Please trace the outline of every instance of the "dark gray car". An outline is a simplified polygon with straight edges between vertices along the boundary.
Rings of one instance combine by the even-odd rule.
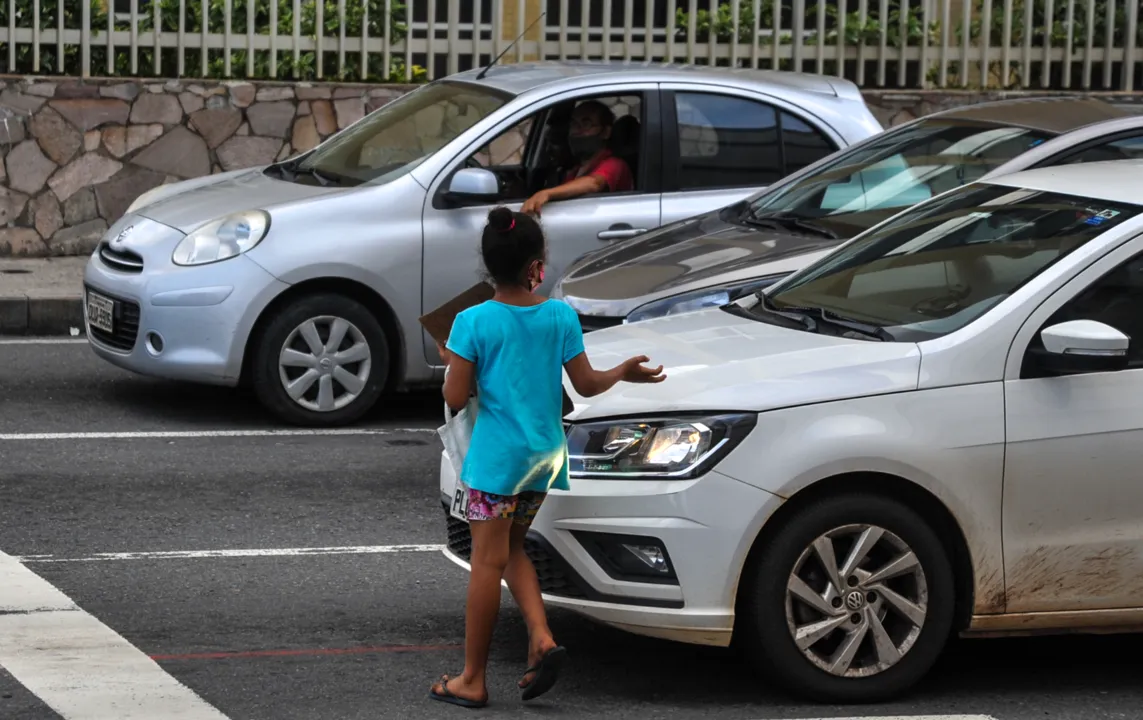
[[[831,155],[746,200],[683,220],[582,257],[563,276],[552,294],[574,306],[586,331],[722,304],[766,286],[822,257],[853,237],[910,206],[948,190],[982,178],[1052,164],[1133,158],[1143,155],[1143,119],[1102,101],[1062,98],[994,102],[941,112],[901,125]]]

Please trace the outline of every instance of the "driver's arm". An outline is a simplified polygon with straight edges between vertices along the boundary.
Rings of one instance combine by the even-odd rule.
[[[596,174],[590,174],[564,183],[553,188],[539,191],[526,201],[521,208],[521,212],[539,215],[543,205],[552,200],[561,200],[579,197],[584,195],[606,191],[609,186],[608,182],[603,176]]]

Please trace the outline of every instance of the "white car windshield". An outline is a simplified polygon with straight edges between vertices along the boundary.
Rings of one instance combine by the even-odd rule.
[[[512,99],[511,95],[487,87],[450,81],[441,81],[424,86],[385,105],[300,158],[271,166],[268,172],[284,179],[309,184],[350,186],[367,183],[378,184],[389,182],[409,172],[438,150]]]
[[[798,181],[764,194],[749,205],[748,220],[774,219],[812,221],[828,228],[841,237],[853,237],[903,208],[926,200],[948,190],[978,180],[990,171],[1052,137],[1051,133],[1019,127],[933,118],[890,132],[866,145],[839,153],[834,161]]]
[[[835,332],[844,326],[833,324],[842,320],[883,340],[920,341],[945,335],[966,326],[1054,263],[1115,226],[1139,214],[1143,207],[1072,195],[986,184],[960,188],[937,200],[919,205],[860,237],[777,287],[754,310],[755,314],[782,313],[802,319],[808,329],[820,324],[822,332]]]

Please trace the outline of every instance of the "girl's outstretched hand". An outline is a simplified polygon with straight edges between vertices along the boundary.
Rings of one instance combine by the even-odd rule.
[[[662,374],[664,367],[661,365],[656,368],[648,368],[643,364],[649,362],[649,358],[645,356],[639,356],[628,359],[623,363],[621,376],[623,381],[631,383],[659,383],[667,378]]]

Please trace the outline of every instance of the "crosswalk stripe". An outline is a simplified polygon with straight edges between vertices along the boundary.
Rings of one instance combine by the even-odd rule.
[[[228,720],[223,714],[169,675],[153,660],[92,615],[79,608],[70,598],[7,554],[0,552],[0,666],[66,720],[156,720]]]

